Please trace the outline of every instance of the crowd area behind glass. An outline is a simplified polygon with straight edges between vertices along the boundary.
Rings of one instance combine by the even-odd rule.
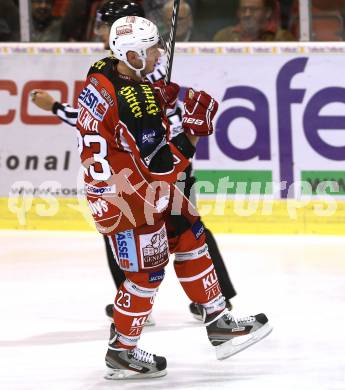
[[[262,41],[299,41],[299,0],[181,0],[177,36],[177,41],[204,42],[239,42]],[[102,41],[96,25],[97,9],[108,0],[28,0],[31,12],[30,42],[95,42]],[[345,13],[345,0],[310,0],[311,41],[343,41],[345,37],[344,27]],[[20,42],[20,31],[19,0],[0,0],[0,42]],[[173,0],[132,0],[141,4],[145,8],[146,17],[157,24],[163,36],[167,37],[170,26],[170,21],[173,4]]]

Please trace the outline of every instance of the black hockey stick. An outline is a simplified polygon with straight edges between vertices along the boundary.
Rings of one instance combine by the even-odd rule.
[[[174,53],[177,25],[178,14],[179,12],[180,0],[174,0],[174,5],[172,14],[171,25],[170,33],[167,51],[167,61],[166,72],[165,81],[167,85],[170,82],[171,78],[172,69]]]

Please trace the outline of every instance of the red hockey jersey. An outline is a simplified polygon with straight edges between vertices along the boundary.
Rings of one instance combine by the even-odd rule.
[[[170,184],[175,182],[178,174],[186,169],[195,150],[185,134],[181,134],[169,141],[169,123],[160,106],[150,83],[144,81],[138,82],[119,74],[116,69],[117,61],[109,57],[95,63],[90,70],[83,90],[78,99],[79,111],[77,123],[78,135],[78,147],[85,172],[84,176],[87,200],[98,230],[104,234],[112,234],[148,224],[154,224],[168,204]]]

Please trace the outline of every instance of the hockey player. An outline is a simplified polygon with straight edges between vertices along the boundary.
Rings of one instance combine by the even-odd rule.
[[[186,169],[195,151],[194,145],[199,136],[207,136],[213,133],[212,120],[218,108],[218,103],[206,93],[189,90],[184,100],[183,132],[169,140],[169,123],[164,113],[166,108],[174,107],[180,87],[173,83],[166,85],[162,81],[151,84],[142,77],[152,72],[161,54],[160,39],[157,27],[145,18],[133,16],[118,19],[112,26],[109,41],[113,56],[97,61],[89,70],[84,89],[78,99],[79,111],[77,123],[79,150],[85,173],[84,178],[88,202],[98,231],[108,236],[116,259],[126,278],[117,291],[114,307],[114,323],[111,327],[109,344],[105,359],[109,370],[107,378],[112,379],[158,377],[166,374],[166,358],[141,350],[137,346],[146,318],[151,312],[157,290],[164,277],[164,269],[169,259],[169,251],[175,254],[174,268],[182,287],[189,298],[203,307],[203,318],[210,342],[215,346],[217,359],[225,359],[267,336],[271,329],[264,313],[236,320],[225,306],[225,298],[221,293],[216,272],[207,248],[204,227],[194,207],[175,186],[178,175]],[[188,223],[177,234],[173,217],[178,211]]]
[[[140,4],[127,0],[115,0],[107,2],[101,6],[97,13],[95,28],[95,32],[101,39],[104,44],[106,49],[109,49],[109,33],[111,25],[119,18],[125,16],[140,16],[144,17],[144,10]],[[216,271],[222,293],[226,299],[226,306],[231,309],[230,299],[234,297],[236,293],[228,274],[224,262],[211,231],[205,227],[206,240]],[[33,96],[33,102],[38,106],[43,109],[51,111],[66,123],[72,126],[76,125],[78,113],[78,109],[55,101],[46,91],[40,90],[36,90]],[[167,110],[167,114],[170,125],[171,138],[178,135],[182,130],[182,126],[183,104],[178,100],[176,106]],[[125,279],[124,273],[118,266],[114,259],[110,245],[105,237],[106,250],[108,262],[115,285],[118,288]],[[195,195],[193,190],[193,186],[195,179],[192,175],[192,169],[191,165],[185,170],[185,180],[180,183],[187,198],[194,199]],[[165,74],[165,63],[161,58],[152,73],[146,76],[152,82],[157,81],[163,78]],[[190,305],[190,311],[196,319],[202,320],[202,306],[192,301]],[[174,218],[176,230],[183,229],[186,222],[184,217],[178,215]],[[106,312],[109,317],[113,318],[113,304],[106,305]],[[154,322],[151,315],[147,320],[146,325],[152,325]]]

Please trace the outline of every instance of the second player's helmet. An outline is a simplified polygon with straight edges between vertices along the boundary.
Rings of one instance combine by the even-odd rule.
[[[114,22],[120,18],[127,16],[137,16],[144,17],[145,15],[143,7],[139,4],[133,1],[127,0],[114,0],[104,3],[97,11],[96,19],[94,27],[94,34],[99,37],[105,44],[108,50],[108,43],[106,43],[110,28]]]
[[[144,9],[141,5],[134,1],[124,0],[113,0],[107,2],[100,7],[97,11],[97,19],[103,22],[108,24],[110,26],[118,19],[125,16],[136,16],[145,17]]]
[[[157,26],[153,23],[145,18],[133,16],[119,18],[111,27],[109,38],[109,46],[113,53],[114,57],[121,61],[125,62],[128,66],[136,71],[140,71],[144,69],[146,65],[147,49],[156,45],[162,50],[161,55],[166,49],[165,45],[159,34]],[[127,52],[132,51],[137,53],[143,64],[141,69],[134,68],[127,60]]]

